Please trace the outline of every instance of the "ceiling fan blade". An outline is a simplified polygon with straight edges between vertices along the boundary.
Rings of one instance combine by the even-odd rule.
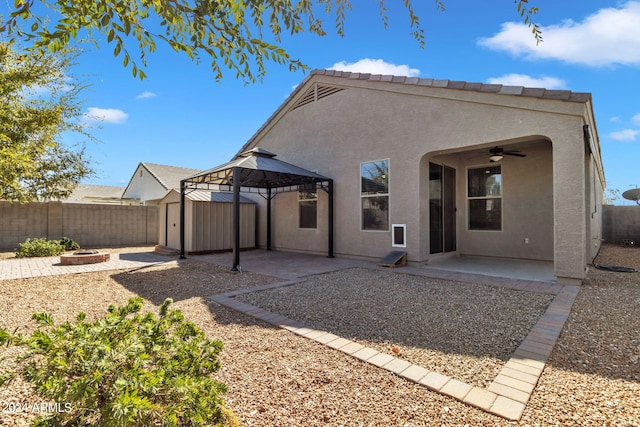
[[[507,155],[521,157],[526,157],[526,154],[524,154],[517,152],[510,152],[506,151],[502,153],[505,155]]]

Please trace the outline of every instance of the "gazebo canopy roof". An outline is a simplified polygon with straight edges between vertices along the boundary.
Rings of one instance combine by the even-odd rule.
[[[214,168],[199,173],[184,179],[185,188],[201,188],[205,186],[214,185],[221,189],[229,189],[233,186],[234,176],[234,169],[239,174],[240,186],[245,188],[272,189],[283,191],[291,191],[302,185],[314,186],[318,183],[331,181],[330,178],[283,161],[276,159],[276,154],[260,148],[256,148],[242,153],[236,159]]]
[[[288,163],[275,159],[275,154],[260,148],[255,148],[240,154],[237,158],[225,164],[196,174],[181,180],[180,229],[181,258],[184,258],[185,201],[187,193],[201,189],[215,189],[220,190],[227,189],[233,191],[233,265],[232,270],[238,271],[240,260],[239,256],[240,244],[240,194],[241,189],[248,191],[254,190],[267,200],[267,250],[271,250],[271,200],[278,192],[297,191],[303,189],[322,188],[328,193],[328,257],[333,258],[333,236],[334,232],[333,219],[333,179]]]

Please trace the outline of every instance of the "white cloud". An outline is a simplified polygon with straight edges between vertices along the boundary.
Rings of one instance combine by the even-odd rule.
[[[634,125],[639,126],[640,126],[640,113],[639,113],[635,115],[631,118],[631,121]]]
[[[543,42],[537,45],[531,31],[526,24],[510,22],[503,24],[500,32],[492,37],[480,39],[478,43],[490,49],[506,51],[516,56],[522,56],[532,59],[553,59],[567,62],[592,66],[603,66],[619,64],[640,66],[640,1],[629,1],[616,8],[603,8],[579,22],[568,20],[556,25],[541,27]]]
[[[498,77],[489,78],[487,81],[492,84],[500,84],[514,86],[522,86],[532,88],[559,89],[564,89],[567,85],[562,79],[546,76],[535,77],[523,74],[511,73],[513,74],[508,74]]]
[[[389,75],[415,77],[419,76],[420,70],[413,68],[411,68],[407,65],[398,65],[387,62],[381,59],[375,59],[365,58],[352,63],[348,63],[345,61],[338,62],[328,69],[342,71]]]
[[[128,114],[123,111],[119,109],[107,109],[96,107],[89,107],[86,113],[82,114],[87,122],[98,122],[114,124],[124,124],[127,120]]]
[[[637,137],[640,133],[640,130],[630,129],[623,129],[623,130],[612,132],[607,136],[616,141],[635,141]]]
[[[145,91],[135,97],[138,99],[146,99],[156,97],[157,95],[156,93],[149,91]]]
[[[621,120],[619,116],[614,116],[609,119],[610,122],[615,123],[619,123]]]

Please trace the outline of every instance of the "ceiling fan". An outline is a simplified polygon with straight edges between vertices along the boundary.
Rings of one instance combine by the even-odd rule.
[[[497,162],[501,160],[506,155],[521,157],[526,157],[526,154],[523,154],[518,151],[506,151],[502,148],[497,146],[490,149],[489,152],[490,153],[489,158],[491,162]]]

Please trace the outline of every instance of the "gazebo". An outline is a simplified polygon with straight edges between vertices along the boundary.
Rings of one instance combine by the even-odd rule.
[[[181,180],[180,185],[180,258],[185,258],[184,240],[185,232],[185,195],[191,191],[204,189],[222,191],[233,191],[233,271],[238,271],[240,246],[240,192],[257,193],[267,201],[267,224],[266,249],[271,251],[271,201],[278,193],[303,190],[322,189],[328,193],[328,257],[332,258],[334,254],[333,244],[334,226],[333,219],[334,215],[333,180],[319,174],[277,159],[275,154],[258,147],[242,153],[238,157],[227,163]]]

